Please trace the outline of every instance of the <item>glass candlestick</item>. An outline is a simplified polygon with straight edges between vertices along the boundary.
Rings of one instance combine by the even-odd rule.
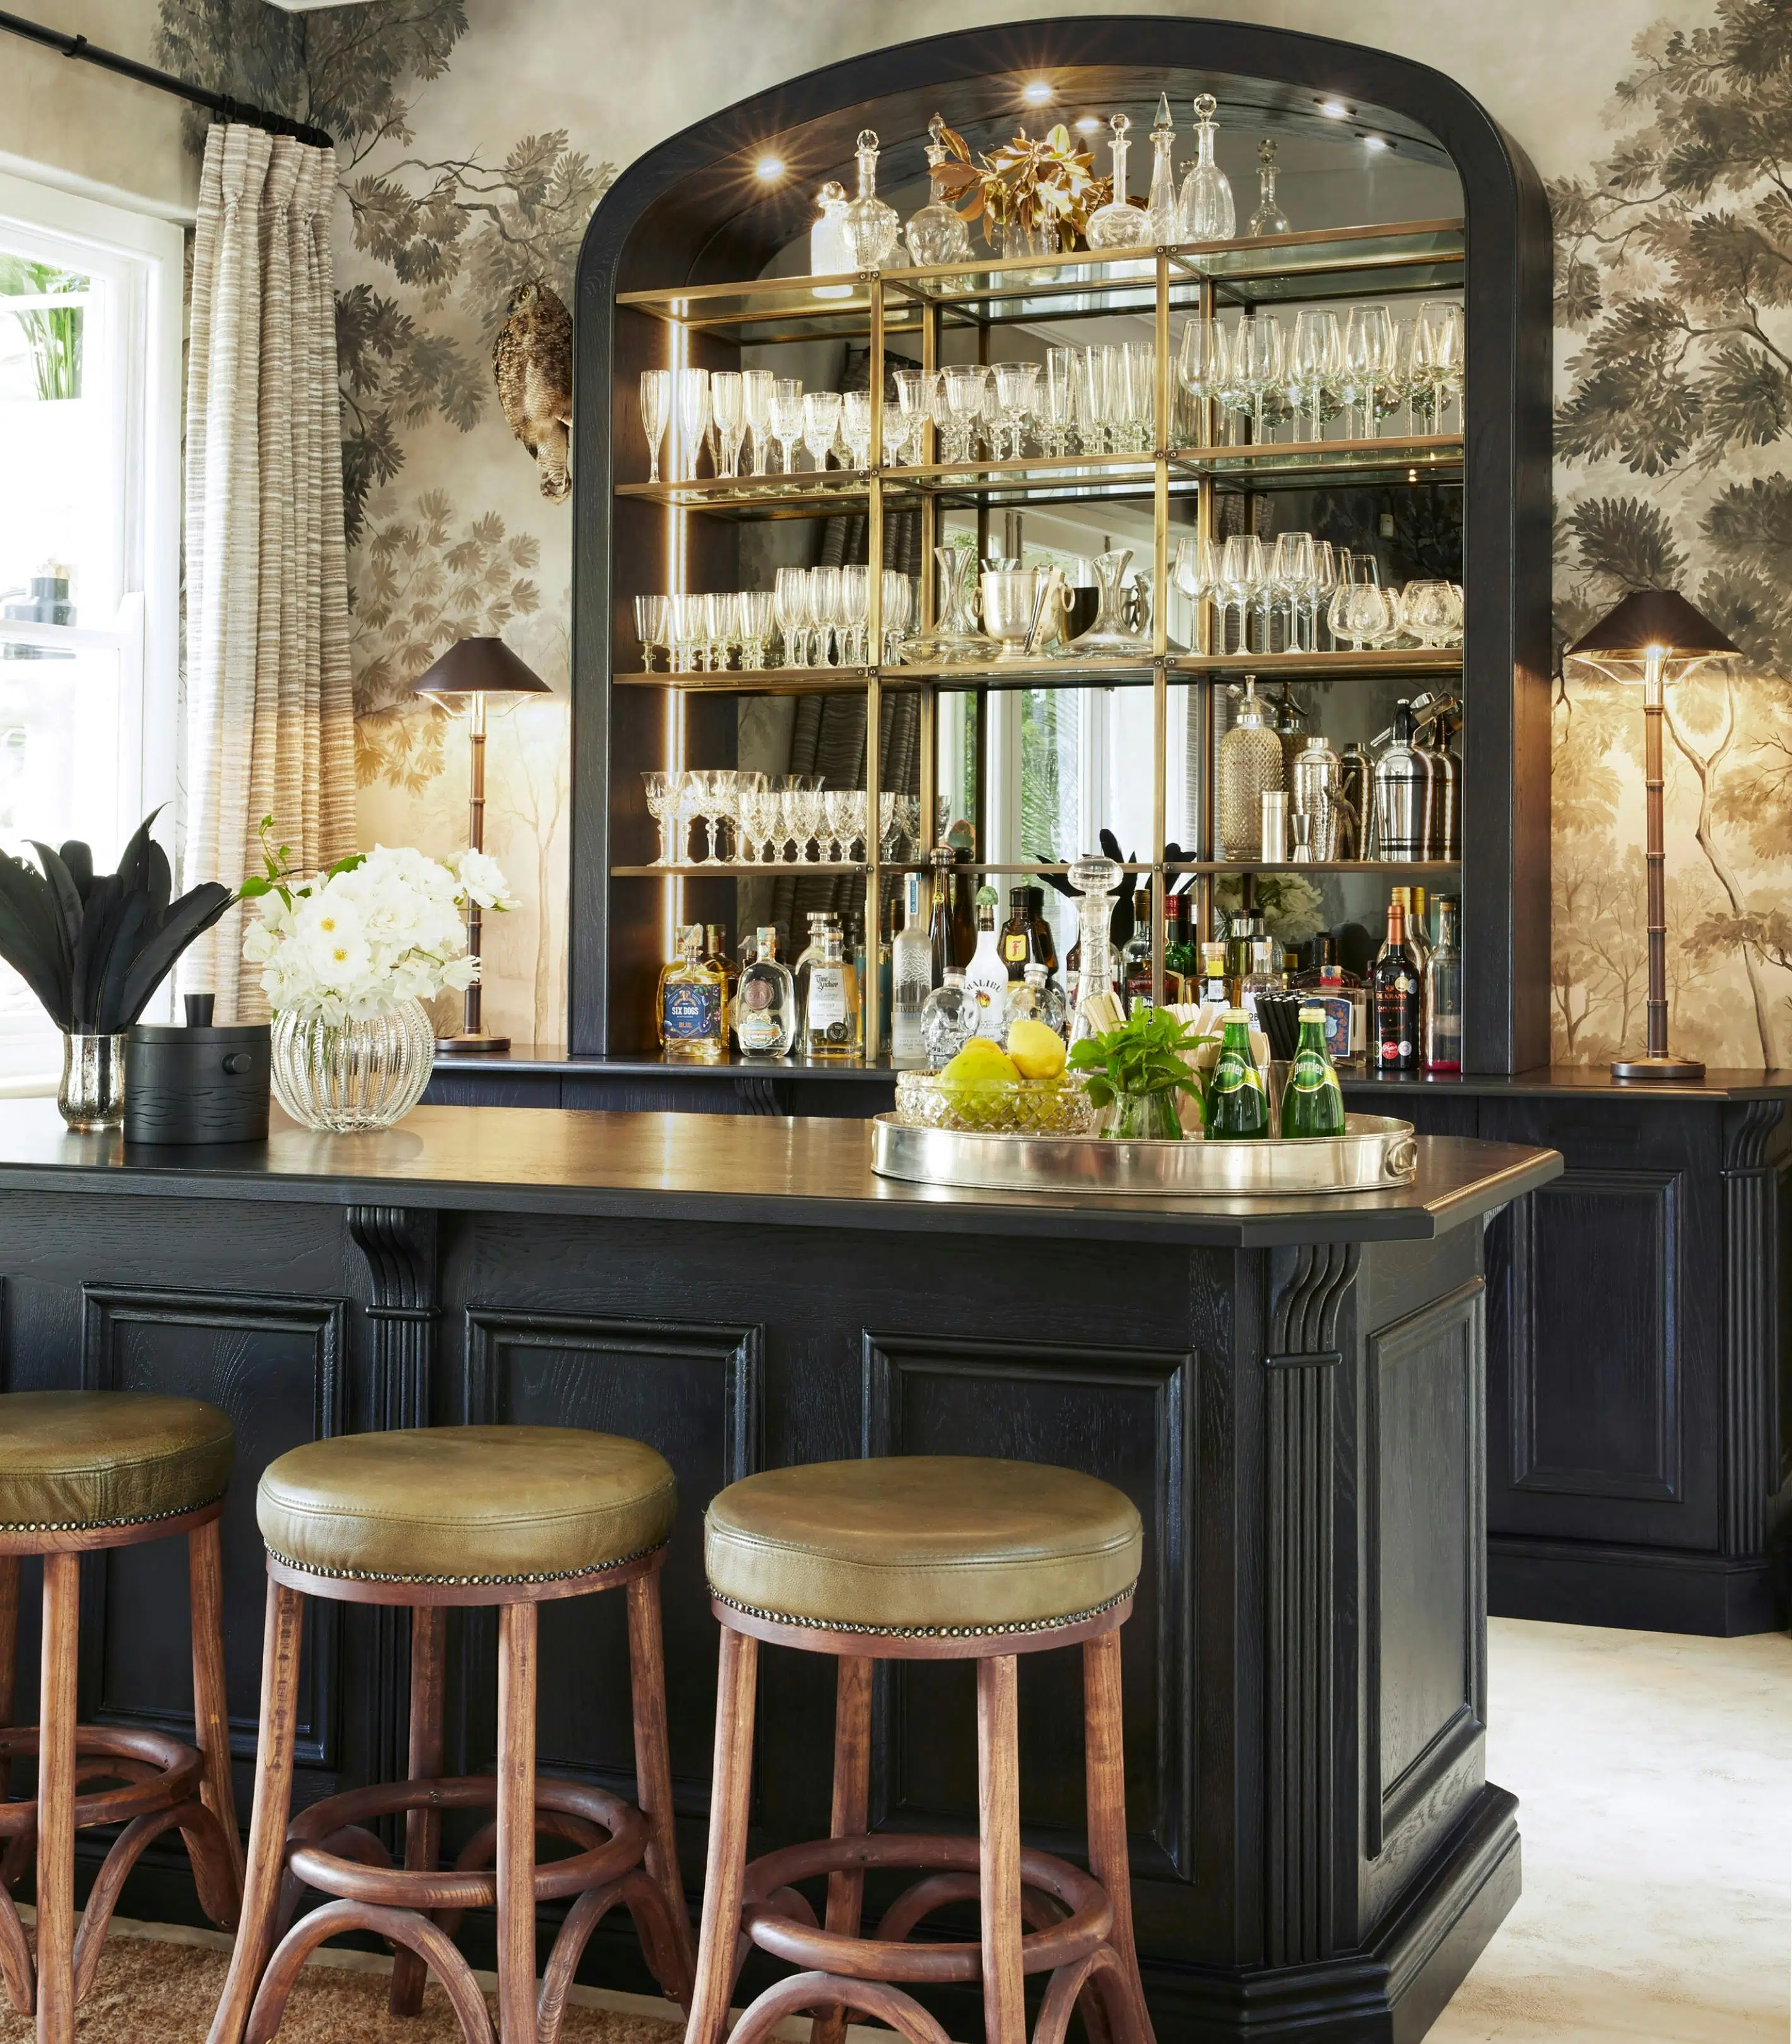
[[[1111,117],[1112,198],[1090,217],[1086,232],[1090,249],[1125,248],[1139,245],[1145,227],[1143,216],[1129,202],[1127,185],[1130,118],[1122,112]]]
[[[876,168],[880,148],[877,134],[868,128],[859,132],[856,142],[858,192],[846,206],[840,225],[852,266],[861,271],[883,268],[896,244],[901,225],[895,210],[876,195]]]
[[[1161,95],[1156,119],[1150,133],[1153,152],[1152,174],[1146,211],[1148,235],[1153,247],[1171,245],[1180,237],[1179,201],[1174,163],[1175,129],[1166,93]]]
[[[1265,137],[1258,148],[1259,196],[1258,206],[1248,223],[1247,233],[1253,238],[1290,232],[1290,223],[1276,199],[1278,144],[1272,139]]]
[[[1236,236],[1236,213],[1229,180],[1217,164],[1214,154],[1217,131],[1213,117],[1217,110],[1215,97],[1204,93],[1194,99],[1198,156],[1183,183],[1180,202],[1181,229],[1183,239],[1197,241],[1228,240]]]
[[[917,267],[934,267],[968,258],[971,253],[969,232],[966,224],[949,203],[940,175],[948,153],[942,137],[945,125],[941,116],[936,113],[929,124],[930,141],[926,151],[932,190],[929,202],[909,218],[904,233],[909,252]]]

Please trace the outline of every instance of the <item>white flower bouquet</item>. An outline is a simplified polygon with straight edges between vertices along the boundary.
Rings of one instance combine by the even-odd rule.
[[[456,871],[413,849],[376,847],[371,853],[353,855],[308,880],[292,878],[286,848],[268,846],[269,819],[262,827],[265,876],[250,878],[242,892],[259,902],[259,918],[244,934],[244,956],[264,967],[260,982],[275,1012],[336,1028],[385,1015],[409,1001],[428,1001],[446,989],[464,990],[479,975],[479,961],[467,953],[463,916],[469,905],[500,912],[516,906],[499,866],[485,855],[469,851],[460,856]]]

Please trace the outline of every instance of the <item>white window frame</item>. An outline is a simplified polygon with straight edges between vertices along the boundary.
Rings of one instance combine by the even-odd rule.
[[[156,805],[167,805],[163,841],[178,852],[179,724],[184,231],[179,222],[0,169],[0,236],[26,254],[40,246],[51,260],[78,259],[88,273],[106,278],[116,310],[117,485],[123,514],[118,611],[109,628],[7,625],[6,636],[52,644],[115,647],[123,681],[118,809],[126,830]],[[53,1090],[59,1073],[25,1070],[0,1038],[0,1097]]]

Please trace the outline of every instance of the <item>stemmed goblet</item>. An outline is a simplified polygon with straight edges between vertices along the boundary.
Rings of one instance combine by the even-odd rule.
[[[809,391],[804,394],[802,402],[802,444],[811,457],[817,472],[825,470],[827,460],[838,436],[842,408],[842,395],[835,392]]]
[[[802,436],[804,420],[803,389],[799,378],[775,378],[768,411],[769,431],[778,448],[780,472],[788,474],[793,472],[794,448]]]
[[[636,594],[633,599],[633,613],[637,638],[642,649],[644,671],[654,672],[653,655],[656,647],[667,647],[669,663],[671,652],[667,645],[667,616],[671,601],[667,596],[656,594]]]
[[[871,466],[871,402],[869,392],[845,393],[841,400],[840,432],[848,449],[849,466],[856,471],[867,469]]]
[[[651,771],[643,773],[644,797],[649,813],[660,828],[660,847],[656,864],[670,866],[679,863],[680,840],[676,833],[683,808],[684,775],[675,772]]]

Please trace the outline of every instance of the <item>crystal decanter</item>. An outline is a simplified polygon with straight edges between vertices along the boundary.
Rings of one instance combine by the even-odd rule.
[[[916,267],[934,267],[968,258],[971,252],[968,228],[948,202],[940,174],[948,155],[943,139],[944,118],[936,113],[929,124],[930,141],[926,151],[931,185],[930,201],[910,217],[906,226],[905,237],[909,254]]]
[[[1067,877],[1082,897],[1079,905],[1080,927],[1078,978],[1073,1000],[1070,1035],[1071,1043],[1105,1033],[1123,1019],[1113,982],[1113,956],[1111,945],[1112,893],[1121,876],[1118,863],[1104,856],[1093,854],[1072,863]]]
[[[895,210],[876,195],[876,171],[880,144],[875,130],[861,129],[856,140],[858,194],[846,206],[840,224],[852,266],[862,272],[883,267],[898,240],[900,223]]]
[[[819,211],[810,230],[810,275],[817,276],[836,276],[853,267],[843,229],[847,202],[844,188],[836,181],[829,179],[817,190],[815,202]],[[851,296],[852,286],[844,284],[817,286],[811,295],[818,298],[835,298]]]
[[[1258,206],[1248,223],[1247,232],[1252,238],[1284,234],[1291,231],[1288,218],[1276,199],[1278,144],[1272,139],[1265,137],[1258,148],[1259,198]]]
[[[1128,201],[1128,182],[1130,117],[1122,112],[1111,116],[1112,198],[1090,216],[1085,234],[1090,250],[1127,248],[1140,246],[1144,228],[1144,217]]]
[[[1217,110],[1215,97],[1205,93],[1194,98],[1198,156],[1183,183],[1180,202],[1182,238],[1195,241],[1227,240],[1236,235],[1235,206],[1229,181],[1217,163],[1214,153],[1217,131],[1213,117]]]
[[[1180,209],[1174,159],[1175,133],[1167,94],[1161,95],[1157,116],[1151,132],[1153,155],[1152,173],[1146,210],[1148,236],[1154,248],[1174,244],[1180,237]]]

